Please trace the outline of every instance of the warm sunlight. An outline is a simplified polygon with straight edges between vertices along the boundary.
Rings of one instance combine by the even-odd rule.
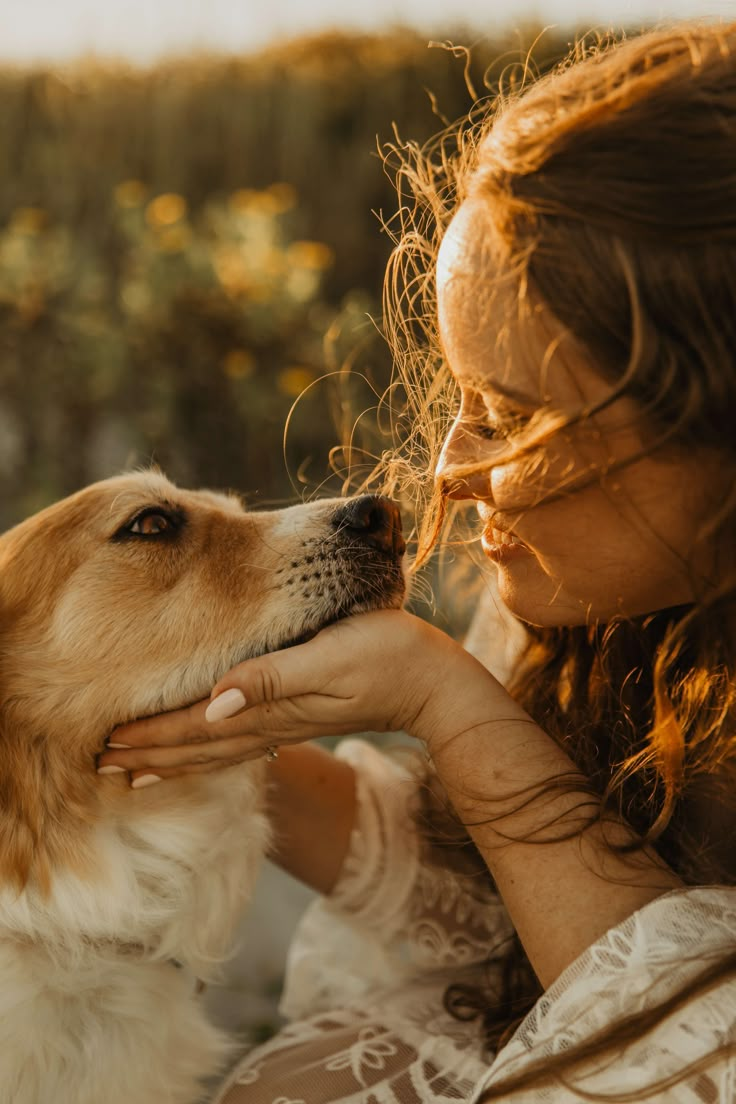
[[[629,25],[688,16],[727,16],[736,14],[736,0],[495,0],[375,0],[370,4],[346,4],[331,0],[314,0],[309,5],[300,0],[274,0],[266,5],[252,0],[212,0],[208,3],[176,0],[108,0],[103,5],[96,0],[35,0],[19,5],[10,0],[0,0],[0,59],[24,61],[68,59],[82,53],[123,56],[145,63],[168,53],[181,53],[196,49],[236,52],[249,51],[281,38],[336,27],[369,30],[386,29],[393,25],[405,24],[429,31],[445,31],[452,26],[494,30],[500,25],[533,21],[564,25],[599,24]]]

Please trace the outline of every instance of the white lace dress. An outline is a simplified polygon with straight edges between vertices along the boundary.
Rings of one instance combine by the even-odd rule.
[[[461,981],[486,983],[499,973],[513,926],[499,898],[482,882],[453,876],[421,861],[419,837],[409,814],[415,795],[415,784],[400,765],[361,740],[347,740],[338,753],[353,764],[358,776],[358,816],[344,868],[332,895],[308,907],[290,951],[282,1010],[291,1022],[271,1041],[249,1052],[238,1064],[212,1104],[425,1104],[442,1101],[476,1101],[484,1089],[542,1056],[574,1045],[623,1016],[658,1002],[677,989],[709,959],[724,956],[736,944],[736,888],[694,888],[667,894],[607,933],[574,962],[542,997],[508,1044],[495,1057],[483,1051],[477,1025],[457,1022],[442,1008],[446,986]],[[609,1056],[567,1084],[526,1090],[513,1100],[561,1104],[580,1099],[574,1087],[612,1095],[639,1090],[736,1038],[736,981],[731,980],[686,1005],[616,1059]],[[648,1099],[679,1104],[718,1104],[736,1101],[736,1060],[733,1056]]]

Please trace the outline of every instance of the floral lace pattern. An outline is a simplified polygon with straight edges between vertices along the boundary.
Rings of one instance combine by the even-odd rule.
[[[500,1085],[504,1078],[536,1061],[570,1047],[632,1013],[657,1006],[680,990],[706,967],[732,950],[736,939],[736,887],[704,887],[674,891],[654,901],[611,930],[582,954],[544,994],[496,1061],[484,1084]],[[736,983],[733,978],[694,998],[641,1039],[636,1040],[613,1063],[610,1059],[576,1073],[574,1084],[532,1090],[513,1099],[524,1102],[575,1100],[574,1085],[591,1093],[641,1092],[654,1082],[682,1072],[688,1065],[728,1043],[736,1043]],[[733,1055],[711,1064],[707,1070],[646,1099],[686,1104],[736,1101],[736,1060]]]
[[[338,752],[354,766],[358,779],[358,817],[341,877],[332,895],[308,907],[290,951],[282,1009],[291,1022],[274,1038],[243,1057],[212,1104],[423,1104],[478,1101],[484,1089],[562,1049],[573,1046],[625,1015],[657,1004],[676,991],[711,958],[725,956],[736,940],[736,889],[717,887],[676,891],[658,899],[603,936],[572,964],[544,995],[496,1059],[483,1050],[477,1026],[453,1019],[444,1009],[443,994],[451,982],[487,984],[502,967],[504,948],[514,931],[503,904],[487,884],[460,877],[422,861],[418,836],[411,817],[416,785],[400,765],[362,741],[347,740]],[[563,1104],[582,1099],[575,1087],[599,1093],[635,1092],[734,1039],[736,1030],[736,982],[728,981],[689,1003],[624,1052],[575,1073],[575,1081],[534,1087],[513,1098],[524,1104]],[[736,1100],[736,1060],[732,1057],[648,1098],[658,1104],[733,1104]]]

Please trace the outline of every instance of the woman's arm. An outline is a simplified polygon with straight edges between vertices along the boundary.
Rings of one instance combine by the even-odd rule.
[[[545,988],[597,938],[653,899],[683,883],[649,850],[625,854],[613,852],[608,844],[634,841],[634,833],[623,821],[611,819],[585,828],[597,805],[568,756],[527,716],[485,668],[459,661],[464,668],[462,701],[454,704],[438,694],[429,702],[421,722],[422,734],[449,797],[488,866],[513,921],[531,963]],[[564,786],[543,792],[553,780],[560,780]],[[546,842],[569,832],[571,838]]]
[[[280,749],[278,759],[269,765],[269,810],[276,837],[269,856],[287,872],[322,894],[329,894],[335,885],[347,852],[356,811],[355,776],[351,766],[317,745],[306,743]]]
[[[327,734],[404,729],[425,743],[445,789],[488,866],[541,982],[546,986],[606,930],[680,882],[650,851],[623,855],[612,853],[605,839],[633,840],[633,832],[621,821],[582,830],[591,800],[569,757],[531,719],[479,662],[443,633],[403,611],[382,611],[354,617],[330,627],[308,643],[240,664],[215,686],[213,698],[228,689],[241,689],[247,705],[235,716],[202,726],[210,741],[181,747],[162,746],[110,752],[101,759],[129,768],[134,776],[154,771],[162,777],[262,754],[267,745],[284,746]],[[308,793],[300,796],[293,811],[285,810],[287,830],[280,847],[280,861],[316,885],[330,886],[346,848],[351,816],[345,776],[340,778],[325,767],[317,786],[327,803],[320,813]],[[283,769],[287,790],[312,789],[314,776],[300,777],[297,758],[290,767],[285,756]],[[115,741],[141,744],[139,726],[118,730]],[[538,797],[539,789],[558,781],[565,786]],[[569,831],[572,838],[555,842],[543,841]],[[308,854],[326,847],[328,858]],[[329,817],[336,816],[334,836]]]

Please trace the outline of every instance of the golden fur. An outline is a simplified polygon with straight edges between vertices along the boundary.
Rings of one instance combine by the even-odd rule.
[[[180,490],[153,470],[100,482],[32,517],[0,538],[0,966],[4,980],[0,1004],[0,1099],[20,1104],[123,1104],[192,1104],[228,1049],[226,1039],[207,1023],[193,993],[192,975],[208,977],[226,954],[237,917],[249,894],[270,833],[262,810],[265,765],[261,758],[228,770],[172,780],[155,787],[131,792],[125,775],[97,776],[94,757],[115,725],[201,699],[232,664],[312,634],[335,617],[380,605],[400,605],[404,588],[399,552],[374,548],[345,522],[343,499],[265,513],[247,512],[235,496]]]

